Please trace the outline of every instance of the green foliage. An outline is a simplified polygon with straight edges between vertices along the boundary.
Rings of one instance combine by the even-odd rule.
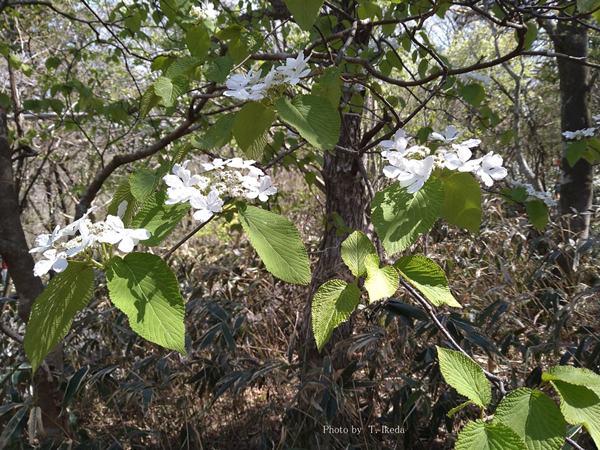
[[[539,200],[532,200],[526,203],[526,211],[529,217],[532,224],[539,230],[543,230],[546,226],[548,222],[548,216],[549,212],[548,207],[543,201]]]
[[[220,117],[213,126],[210,127],[203,138],[196,136],[192,137],[192,144],[199,149],[210,150],[223,147],[228,144],[231,138],[235,117],[233,114],[225,114]],[[243,130],[241,134],[246,134]]]
[[[566,424],[559,409],[551,399],[539,391],[522,388],[512,392],[501,401],[496,410],[493,423],[501,422],[517,432],[524,441],[528,450],[561,450],[566,434]]]
[[[342,82],[340,78],[341,72],[340,68],[331,66],[325,69],[323,74],[316,79],[311,92],[314,96],[323,97],[330,101],[333,107],[337,108],[339,104],[341,96],[341,88]]]
[[[480,420],[476,420],[467,424],[460,433],[454,449],[459,450],[528,450],[521,437],[513,430],[502,423],[488,424]]]
[[[398,289],[399,283],[397,271],[393,267],[387,266],[380,269],[380,262],[379,257],[375,254],[369,254],[364,261],[367,273],[367,277],[364,284],[366,289],[369,294],[369,300],[372,302],[379,300],[383,298],[392,296]]]
[[[310,30],[315,21],[320,9],[324,2],[324,0],[284,0],[287,7],[292,14],[297,24],[304,30]]]
[[[160,179],[153,170],[146,169],[140,169],[129,176],[130,189],[133,196],[141,203],[145,202],[154,191],[160,182]]]
[[[435,262],[428,258],[420,255],[408,255],[397,260],[393,265],[405,279],[422,293],[433,304],[439,306],[443,304],[458,308],[462,307],[453,296],[450,291],[447,279],[444,272]]]
[[[460,352],[446,349],[436,346],[440,363],[440,369],[445,380],[449,384],[459,393],[483,408],[491,401],[491,386],[480,366],[472,360]]]
[[[481,206],[481,189],[478,182],[468,173],[452,172],[449,176],[441,178],[444,189],[445,199],[440,212],[441,217],[453,225],[466,229],[474,233],[478,233],[481,220],[482,211]]]
[[[154,89],[155,93],[162,101],[163,105],[168,107],[174,105],[178,97],[187,91],[189,85],[188,80],[185,76],[179,75],[172,79],[162,76],[157,79],[154,84]]]
[[[368,255],[377,254],[377,252],[374,246],[366,235],[360,231],[355,231],[345,239],[341,246],[341,256],[344,262],[355,276],[358,277],[365,275],[367,271],[365,264],[365,259]]]
[[[265,210],[251,206],[246,206],[239,209],[238,213],[243,227],[251,243],[263,261],[268,271],[277,277],[287,282],[304,285],[308,284],[311,279],[311,273],[307,253],[298,231],[294,224],[281,216]]]
[[[130,181],[128,181],[121,185],[116,191],[109,205],[107,213],[109,215],[117,216],[119,207],[125,200],[127,203],[127,207],[122,219],[125,226],[129,226],[132,222],[134,216],[140,204],[131,191]]]
[[[557,391],[561,399],[560,407],[565,419],[572,424],[583,424],[590,434],[596,445],[600,445],[600,376],[586,369],[563,366],[550,368],[547,373],[542,375],[542,379],[551,383]]]
[[[338,112],[326,98],[311,95],[295,96],[291,101],[286,98],[281,98],[276,101],[277,110],[282,120],[297,129],[301,136],[318,149],[325,150],[332,149],[337,143],[339,139],[340,119]]]
[[[238,144],[246,156],[250,159],[259,159],[267,142],[268,132],[276,117],[274,111],[270,108],[258,102],[249,102],[243,106],[241,110],[235,115],[232,131],[235,138]]]
[[[184,342],[185,329],[183,321],[185,308],[176,277],[165,262],[158,256],[147,253],[131,253],[122,258],[116,255],[110,260],[107,272],[107,284],[111,300],[117,308],[127,315],[131,328],[143,338],[169,349],[175,350],[183,354],[187,354]]]
[[[34,373],[49,353],[68,333],[76,313],[86,307],[92,296],[94,285],[94,272],[92,267],[84,262],[70,262],[66,269],[53,278],[33,305],[24,340],[24,347],[31,364]]]
[[[317,346],[320,351],[324,345],[328,342],[334,329],[349,318],[357,305],[360,298],[360,291],[355,284],[349,284],[340,280],[330,280],[320,286],[313,298],[311,310],[312,326]]]
[[[403,251],[415,242],[420,235],[430,230],[438,217],[444,200],[442,185],[437,179],[429,179],[420,190],[413,194],[406,193],[407,188],[401,188],[397,182],[377,193],[373,199],[371,217],[374,226],[383,246],[389,255]]]
[[[233,60],[228,56],[224,56],[213,60],[208,62],[204,65],[203,72],[207,79],[214,81],[218,83],[224,83],[228,77],[229,73],[233,67]]]
[[[164,241],[181,222],[181,221],[190,209],[189,203],[180,203],[172,205],[166,205],[165,202],[168,198],[165,191],[162,190],[155,193],[149,198],[145,202],[133,221],[132,228],[143,228],[147,230],[151,233],[151,237],[143,242],[144,245],[151,247],[158,245]]]

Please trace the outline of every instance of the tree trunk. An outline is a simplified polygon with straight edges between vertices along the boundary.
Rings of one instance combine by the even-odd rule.
[[[580,215],[591,209],[593,196],[593,166],[584,159],[580,159],[572,168],[566,158],[566,149],[562,148],[559,209],[559,213],[563,216],[563,223],[568,232],[564,239],[575,238],[587,238],[589,233],[590,219],[589,214]],[[575,131],[592,126],[591,113],[591,81],[589,68],[577,62],[562,58],[557,58],[560,82],[561,114],[561,131]],[[587,28],[573,25],[561,21],[551,35],[556,52],[576,57],[588,57],[588,37]]]
[[[41,279],[33,275],[34,260],[28,252],[28,246],[20,219],[20,213],[12,168],[11,149],[7,139],[8,131],[5,110],[0,107],[0,254],[7,265],[19,298],[19,317],[27,324],[33,303],[43,290],[43,285]],[[42,410],[43,426],[48,437],[61,436],[64,431],[69,431],[69,426],[66,415],[59,419],[62,400],[62,393],[52,378],[51,373],[46,373],[42,370],[38,370],[34,381],[37,404]],[[59,345],[48,357],[46,361],[50,370],[62,368],[62,353]]]

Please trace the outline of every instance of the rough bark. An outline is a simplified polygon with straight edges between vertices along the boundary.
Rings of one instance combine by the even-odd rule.
[[[580,215],[591,209],[593,196],[593,166],[584,159],[580,159],[572,168],[566,158],[566,149],[562,149],[559,209],[559,213],[563,216],[563,223],[569,232],[564,238],[587,238],[589,233],[590,216],[586,214]],[[581,130],[592,126],[591,113],[591,80],[589,67],[564,58],[557,58],[560,81],[561,115],[561,132]],[[551,35],[557,53],[578,57],[588,57],[588,35],[587,28],[560,22]]]
[[[7,137],[6,112],[0,106],[0,254],[8,267],[17,293],[19,297],[19,317],[27,324],[33,303],[43,290],[43,285],[41,279],[33,275],[34,260],[28,252],[28,246],[20,219],[20,213],[11,160],[11,150]],[[48,436],[58,436],[70,430],[66,415],[59,419],[62,400],[62,393],[50,375],[39,369],[34,380],[37,404],[42,410],[42,416],[44,428]],[[46,360],[50,369],[62,368],[62,353],[59,346],[49,356]]]

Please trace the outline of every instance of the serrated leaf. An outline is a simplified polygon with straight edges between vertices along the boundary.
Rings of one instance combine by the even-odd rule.
[[[163,242],[179,224],[190,208],[188,202],[171,205],[166,205],[165,202],[168,197],[165,191],[159,191],[149,197],[133,220],[132,229],[143,228],[147,230],[151,233],[151,237],[142,243],[146,246],[153,247]]]
[[[548,222],[548,206],[543,201],[539,200],[532,200],[526,203],[526,211],[531,222],[539,231],[543,230],[546,226]]]
[[[108,208],[107,213],[109,215],[118,216],[118,209],[122,202],[127,201],[127,207],[125,213],[121,219],[126,227],[130,226],[134,216],[140,204],[138,200],[132,194],[129,182],[126,182],[120,186],[115,193]]]
[[[157,79],[154,84],[155,94],[161,98],[164,105],[168,107],[173,106],[178,97],[187,91],[188,87],[188,80],[185,76],[181,75],[171,79],[162,76]]]
[[[224,83],[226,80],[233,66],[234,62],[230,56],[226,55],[226,56],[218,58],[212,61],[208,62],[204,65],[203,72],[205,76],[208,80],[214,81],[218,83]]]
[[[295,96],[291,101],[286,98],[281,98],[276,101],[276,108],[282,120],[296,129],[302,137],[315,147],[322,150],[326,150],[334,148],[339,139],[340,119],[338,112],[326,98],[311,95]]]
[[[584,139],[568,142],[568,145],[565,156],[570,166],[573,167],[585,152],[587,148],[587,141]]]
[[[556,366],[548,369],[546,373],[542,374],[542,379],[546,381],[554,380],[558,379],[573,384],[587,387],[595,391],[600,397],[600,375],[588,369],[569,366]]]
[[[129,182],[132,195],[142,204],[155,190],[160,180],[156,175],[154,171],[147,169],[140,169],[129,176]]]
[[[233,134],[238,144],[246,156],[250,159],[258,160],[261,156],[267,142],[268,132],[276,117],[274,111],[270,108],[258,102],[249,102],[242,107],[237,113],[233,122]]]
[[[469,173],[453,172],[451,175],[441,180],[444,188],[444,202],[442,206],[440,214],[443,219],[452,224],[459,227],[464,228],[474,233],[478,233],[482,215],[481,200],[481,189],[479,184]]]
[[[324,2],[324,0],[285,0],[285,3],[289,10],[292,14],[296,23],[304,30],[309,31],[314,23]]]
[[[586,13],[595,9],[599,6],[600,2],[597,0],[577,0],[577,7],[580,13]]]
[[[436,346],[442,374],[446,382],[454,388],[460,394],[466,397],[481,407],[485,407],[491,400],[491,386],[484,373],[482,368],[466,356],[460,352],[446,349]]]
[[[319,76],[315,81],[312,88],[311,93],[316,96],[320,96],[326,98],[336,110],[339,105],[341,94],[341,88],[342,82],[340,78],[341,70],[337,67],[330,67],[325,69],[323,75]]]
[[[146,90],[142,96],[140,104],[140,114],[142,119],[146,117],[153,108],[158,105],[159,101],[159,97],[156,95],[154,85],[150,85]]]
[[[407,281],[416,288],[432,303],[437,306],[444,304],[454,307],[463,308],[453,296],[449,288],[448,281],[444,272],[434,261],[426,257],[419,255],[410,255],[401,258],[394,263],[394,266]]]
[[[485,91],[482,86],[476,83],[472,83],[474,84],[469,84],[463,87],[459,90],[460,94],[463,98],[466,101],[475,107],[479,106],[485,97]]]
[[[270,273],[283,280],[292,283],[306,285],[311,281],[311,273],[307,253],[298,231],[294,224],[288,220],[274,213],[252,206],[248,206],[239,210],[239,217],[245,232],[248,236],[252,245],[259,255]]]
[[[566,432],[566,426],[565,421],[560,411],[554,402],[540,391],[522,388],[512,392],[501,401],[496,410],[493,423],[501,422],[515,431],[524,440],[528,450],[560,450],[565,440]]]
[[[192,56],[203,58],[204,59],[210,49],[210,37],[204,25],[200,23],[190,27],[186,32],[185,42]]]
[[[549,380],[558,393],[560,398],[560,408],[563,415],[567,422],[571,424],[582,424],[588,431],[597,446],[600,446],[600,398],[597,391],[600,390],[596,385],[594,390],[589,387],[574,384],[554,378]]]
[[[179,352],[186,355],[185,342],[184,312],[185,308],[184,301],[179,291],[179,287],[176,277],[164,261],[158,256],[147,253],[131,253],[122,258],[115,256],[110,260],[107,272],[107,282],[110,298],[117,308],[127,315],[132,330],[144,338],[159,345]]]
[[[365,265],[365,257],[371,254],[378,254],[374,246],[368,237],[360,231],[355,231],[347,237],[341,245],[341,258],[355,276],[358,277],[365,275],[367,272]]]
[[[48,284],[42,293],[34,302],[24,338],[24,347],[31,364],[34,373],[49,353],[68,333],[76,313],[87,306],[92,296],[94,285],[94,272],[92,267],[84,262],[69,262],[67,268],[62,272],[56,275]]]
[[[202,63],[202,59],[194,56],[185,56],[177,59],[170,64],[165,73],[165,77],[172,79],[198,66]]]
[[[436,179],[429,179],[421,189],[413,194],[406,193],[407,188],[400,187],[397,182],[376,194],[372,202],[372,222],[386,252],[390,255],[403,251],[415,242],[420,235],[429,231],[439,216],[444,197],[441,183]]]
[[[380,268],[380,261],[377,254],[371,254],[366,256],[364,264],[367,272],[367,277],[364,284],[369,294],[369,298],[370,302],[374,302],[383,298],[392,296],[398,289],[399,283],[398,275],[395,269],[390,266]]]
[[[232,114],[225,114],[218,119],[217,122],[208,129],[204,137],[192,136],[192,144],[194,147],[206,150],[211,150],[214,148],[221,148],[230,142],[235,116]]]
[[[509,427],[501,423],[493,424],[488,424],[478,419],[467,424],[460,433],[454,450],[527,450],[525,443],[517,433]]]
[[[349,318],[356,307],[360,298],[360,289],[354,284],[349,284],[340,280],[331,280],[321,285],[313,297],[311,311],[313,332],[319,352],[324,345],[328,342],[334,329]]]

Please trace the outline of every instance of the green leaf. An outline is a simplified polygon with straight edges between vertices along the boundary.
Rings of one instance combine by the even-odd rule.
[[[306,285],[311,281],[311,273],[307,253],[297,229],[292,222],[274,213],[252,206],[248,206],[239,210],[240,221],[252,244],[264,263],[268,271],[278,278],[291,283]]]
[[[164,204],[168,197],[165,191],[158,191],[149,198],[145,202],[133,221],[132,228],[143,228],[147,230],[151,233],[151,237],[143,242],[144,245],[151,247],[158,245],[164,241],[181,222],[183,218],[190,209],[189,202],[168,205]]]
[[[164,105],[168,107],[173,106],[176,100],[179,96],[187,91],[188,87],[188,80],[185,76],[181,75],[171,79],[162,76],[157,79],[154,84],[155,93],[162,99]]]
[[[539,200],[532,200],[526,203],[526,211],[529,217],[531,222],[539,231],[543,230],[546,226],[548,222],[548,206],[543,201]]]
[[[454,450],[527,450],[525,443],[517,433],[509,427],[501,423],[487,424],[479,419],[467,424],[460,433]]]
[[[587,142],[584,138],[580,140],[573,141],[568,144],[565,156],[570,166],[573,167],[585,152],[587,148]]]
[[[482,102],[485,97],[485,91],[482,86],[476,83],[475,83],[464,86],[460,90],[460,94],[463,98],[467,102],[476,107]]]
[[[329,67],[325,69],[323,74],[316,79],[311,92],[315,96],[320,96],[326,98],[336,110],[339,105],[341,94],[341,88],[342,82],[340,78],[341,70],[337,67]]]
[[[394,263],[394,266],[407,281],[416,288],[432,303],[437,306],[444,304],[454,307],[462,307],[450,292],[448,281],[444,272],[434,261],[426,257],[419,255],[409,255],[401,258]]]
[[[563,415],[567,422],[571,424],[583,424],[588,431],[597,446],[600,446],[600,398],[597,392],[599,387],[593,389],[589,387],[574,384],[557,379],[551,379],[550,382],[558,392],[560,399],[560,408]]]
[[[577,0],[577,7],[580,13],[586,13],[592,10],[597,8],[600,4],[599,0]]]
[[[474,233],[478,233],[482,214],[481,204],[482,198],[481,189],[479,183],[469,174],[455,171],[449,176],[441,179],[444,189],[445,199],[440,212],[441,217],[451,224],[468,230]]]
[[[454,388],[460,394],[472,401],[479,406],[484,407],[491,401],[491,386],[480,366],[460,352],[446,349],[436,346],[442,374],[446,382]]]
[[[566,432],[566,426],[565,421],[560,411],[554,402],[540,391],[522,388],[512,392],[501,401],[496,410],[493,423],[501,422],[517,432],[525,442],[528,450],[560,450],[565,440]]]
[[[125,200],[127,203],[127,207],[124,215],[121,219],[126,227],[130,225],[140,203],[132,194],[129,182],[126,182],[119,187],[115,193],[108,208],[107,213],[109,215],[117,216],[119,207]]]
[[[47,70],[51,70],[55,69],[60,66],[61,61],[59,58],[55,57],[48,57],[45,62],[45,66]]]
[[[142,204],[154,191],[158,185],[160,180],[156,175],[154,171],[147,169],[140,169],[129,176],[129,181],[131,192],[136,199]]]
[[[420,235],[430,230],[438,217],[444,200],[444,195],[440,181],[436,179],[429,179],[421,189],[413,194],[406,193],[407,188],[400,187],[397,182],[376,194],[372,202],[372,221],[376,231],[386,251],[390,255],[403,251],[415,242]]]
[[[392,296],[398,289],[399,283],[398,275],[395,269],[390,266],[380,268],[380,261],[377,254],[371,254],[366,257],[364,262],[367,272],[367,277],[364,284],[369,294],[369,298],[370,302],[374,302],[383,298]]]
[[[334,329],[349,318],[356,307],[360,298],[360,289],[354,284],[349,284],[340,280],[330,280],[320,286],[313,298],[311,310],[312,318],[312,327],[318,349],[321,351],[322,347],[328,342]]]
[[[179,287],[176,277],[164,261],[158,256],[147,253],[130,253],[123,259],[116,255],[110,260],[107,272],[107,282],[110,298],[117,308],[128,316],[131,329],[142,337],[161,346],[186,354],[184,342],[185,329],[183,320],[185,308],[184,301],[179,291]]]
[[[267,141],[269,130],[276,118],[274,111],[261,103],[252,101],[244,105],[240,111],[236,114],[233,123],[233,134],[238,144],[246,156],[250,159],[258,160],[261,156]]]
[[[156,94],[154,85],[150,85],[146,90],[142,96],[140,104],[140,114],[142,119],[146,117],[153,108],[159,104],[159,98]]]
[[[210,37],[204,25],[202,24],[197,24],[187,29],[185,40],[188,49],[193,56],[205,59],[210,48]]]
[[[94,269],[85,262],[70,262],[64,272],[56,275],[48,284],[42,293],[34,302],[24,338],[24,347],[31,364],[34,373],[49,353],[68,333],[76,313],[88,305],[93,293],[94,283]]]
[[[367,272],[365,265],[365,257],[371,254],[378,254],[374,246],[368,237],[360,231],[355,231],[343,241],[341,245],[341,258],[355,276],[358,277],[365,275]]]
[[[380,6],[370,1],[361,1],[359,7],[357,8],[357,12],[359,19],[364,20],[369,19],[373,19],[376,17],[382,17],[382,10]]]
[[[226,114],[221,116],[214,125],[210,126],[208,130],[203,138],[196,136],[192,136],[192,145],[197,148],[207,150],[211,150],[214,148],[221,148],[228,144],[231,138],[235,116],[232,114]]]
[[[233,66],[234,62],[230,56],[226,55],[225,57],[221,57],[209,62],[204,65],[203,72],[205,76],[208,80],[214,81],[221,84],[225,82]]]
[[[202,63],[202,58],[191,56],[185,56],[177,59],[170,64],[167,69],[165,73],[165,77],[172,79],[178,76],[183,74],[191,69],[193,69],[198,66]]]
[[[548,372],[542,375],[542,379],[545,381],[557,380],[558,379],[575,385],[588,387],[595,392],[600,398],[600,375],[597,374],[588,369],[569,366],[557,366],[549,369]]]
[[[311,95],[295,96],[291,101],[286,98],[281,98],[276,101],[276,108],[282,120],[297,129],[301,136],[318,149],[324,150],[333,149],[339,140],[340,118],[338,112],[327,99]]]
[[[303,30],[309,31],[314,23],[324,2],[324,0],[284,0],[287,7],[292,14],[295,21]]]
[[[469,400],[451,409],[446,415],[446,416],[450,418],[451,417],[455,414],[473,403],[471,400]]]

